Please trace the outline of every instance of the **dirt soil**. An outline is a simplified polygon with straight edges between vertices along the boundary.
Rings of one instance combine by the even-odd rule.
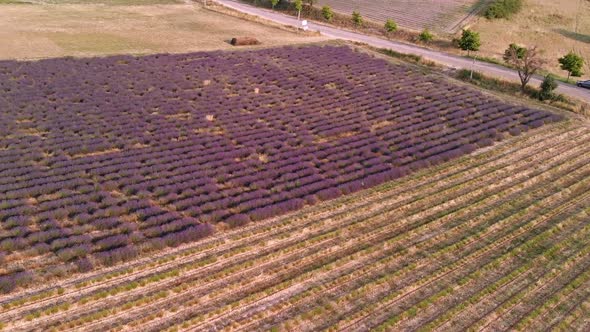
[[[160,3],[150,0],[148,5],[134,5],[136,2],[110,0],[101,4],[61,3],[27,4],[0,4],[0,59],[30,59],[69,56],[85,56],[122,54],[176,53],[236,48],[228,44],[231,38],[237,36],[254,36],[263,43],[252,48],[322,41],[323,37],[303,35],[211,11],[197,4],[190,3],[176,4],[172,1]]]

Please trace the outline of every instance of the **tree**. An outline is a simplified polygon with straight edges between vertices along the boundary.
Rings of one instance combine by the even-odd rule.
[[[566,55],[558,59],[562,70],[568,71],[568,77],[567,79],[569,82],[570,76],[579,77],[583,74],[581,71],[584,65],[584,59],[580,56],[571,51]]]
[[[463,30],[462,35],[458,43],[459,47],[463,50],[468,52],[468,56],[470,56],[470,52],[473,51],[478,51],[481,45],[479,33],[476,32],[468,29],[467,30]]]
[[[481,45],[479,33],[468,29],[462,31],[462,35],[458,43],[459,47],[463,50],[468,52],[468,56],[470,56],[470,52],[473,51],[475,52],[478,51]],[[473,66],[470,71],[470,78],[473,79]],[[475,56],[473,62],[475,65]]]
[[[270,0],[272,9],[274,10],[274,7],[278,4],[280,0]]]
[[[294,3],[295,8],[298,12],[298,20],[300,20],[301,12],[301,11],[303,7],[303,1],[301,0],[295,0]]]
[[[432,33],[427,29],[425,29],[418,35],[419,40],[425,43],[428,43],[434,39],[434,37]]]
[[[395,32],[397,29],[397,25],[394,20],[390,19],[388,19],[385,24],[384,27],[386,31],[392,33],[390,32]]]
[[[527,85],[532,77],[540,68],[545,62],[540,58],[539,53],[536,47],[533,47],[529,49],[513,44],[511,44],[505,52],[504,57],[505,62],[513,67],[517,70],[521,83],[521,90],[524,94]]]
[[[558,84],[554,78],[551,74],[548,74],[544,79],[540,86],[539,99],[542,101],[555,98],[554,97],[554,93],[553,92],[558,86]]]
[[[519,59],[523,57],[526,51],[526,48],[519,46],[513,43],[511,44],[510,44],[508,49],[504,52],[504,56],[503,57],[506,62],[508,58],[510,58],[513,51],[515,52]]]
[[[352,15],[352,19],[356,26],[361,26],[363,23],[363,19],[361,15],[358,11],[353,11]]]
[[[332,10],[330,6],[323,6],[322,9],[322,15],[327,21],[331,21],[334,15]]]

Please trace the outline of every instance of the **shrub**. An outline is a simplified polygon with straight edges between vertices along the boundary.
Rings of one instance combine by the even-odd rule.
[[[133,246],[125,246],[127,247],[122,247],[107,251],[100,252],[93,254],[102,264],[107,265],[112,265],[119,262],[128,260],[135,257],[138,253],[137,249]]]
[[[17,271],[10,274],[4,275],[0,275],[0,293],[8,293],[14,290],[18,286],[25,285],[31,283],[33,277],[31,273],[26,271]]]
[[[427,43],[431,42],[434,38],[434,35],[427,29],[426,29],[422,31],[418,37],[421,42]]]
[[[333,17],[334,14],[330,6],[323,6],[322,9],[322,15],[327,21],[331,21]]]
[[[361,15],[358,11],[353,11],[352,15],[352,19],[355,25],[358,26],[362,26],[363,22],[363,19]]]
[[[386,31],[392,33],[390,32],[395,32],[397,29],[398,28],[396,23],[392,19],[388,19],[386,22],[384,27]]]
[[[548,74],[544,79],[540,86],[539,98],[541,101],[554,99],[554,91],[558,86],[558,84],[554,78],[551,74]]]
[[[93,269],[93,265],[91,261],[87,258],[83,258],[75,261],[75,264],[79,272],[83,273],[91,271]]]
[[[16,287],[16,281],[14,277],[10,275],[6,275],[4,276],[0,276],[0,293],[8,293],[15,289]]]
[[[233,228],[247,224],[250,220],[249,216],[244,214],[237,214],[228,218],[226,221],[229,225]]]
[[[495,19],[508,18],[514,14],[520,11],[522,7],[522,0],[496,0],[488,7],[484,13],[484,16],[489,19]]]
[[[57,252],[58,257],[62,260],[66,262],[71,260],[75,258],[82,258],[86,256],[87,254],[91,252],[91,247],[87,244],[81,244],[83,245],[78,245],[62,249]]]
[[[457,78],[458,78],[462,80],[476,80],[476,81],[484,79],[484,75],[480,72],[474,71],[472,77],[470,70],[466,69],[462,69],[457,72]]]

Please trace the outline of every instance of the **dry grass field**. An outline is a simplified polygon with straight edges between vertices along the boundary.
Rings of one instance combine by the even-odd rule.
[[[590,61],[590,2],[577,0],[562,0],[558,1],[544,0],[526,0],[522,11],[509,20],[496,20],[492,21],[482,18],[471,28],[481,33],[482,47],[480,54],[501,60],[503,52],[511,42],[528,46],[536,45],[544,51],[543,56],[547,62],[546,69],[562,76],[567,76],[567,73],[559,69],[558,58],[566,54],[572,49],[577,51]],[[586,67],[585,72],[590,72],[590,68]],[[579,26],[576,34],[576,25]]]
[[[320,41],[325,38],[305,36],[207,10],[196,4],[174,4],[175,1],[148,1],[146,5],[135,5],[145,1],[115,0],[108,0],[98,4],[86,4],[91,1],[74,1],[48,1],[50,4],[0,4],[0,59],[27,59],[70,56],[85,56],[118,54],[175,53],[233,48],[227,41],[232,37],[246,35],[257,37],[262,43],[261,47]]]

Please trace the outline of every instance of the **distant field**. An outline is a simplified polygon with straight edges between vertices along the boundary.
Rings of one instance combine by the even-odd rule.
[[[233,48],[227,41],[232,37],[244,35],[254,36],[260,39],[263,47],[319,41],[324,37],[309,37],[206,10],[195,4],[169,4],[177,1],[159,0],[155,1],[115,0],[107,0],[97,4],[93,1],[56,1],[59,5],[0,4],[0,59],[23,59],[68,56],[84,56],[118,54],[172,53]]]
[[[482,0],[392,0],[317,0],[319,6],[327,5],[331,6],[333,10],[349,15],[355,10],[359,11],[364,17],[380,22],[384,22],[388,19],[393,19],[401,26],[409,29],[420,30],[427,28],[433,31],[447,33],[453,33],[459,30],[472,19],[474,14],[481,8],[483,4],[490,1]]]
[[[471,28],[480,32],[482,40],[482,46],[480,54],[502,60],[502,54],[511,42],[526,46],[536,46],[543,51],[542,57],[547,61],[545,69],[563,76],[568,74],[560,69],[557,59],[572,50],[578,52],[590,62],[590,2],[577,0],[525,0],[522,11],[509,20],[498,20],[490,21],[482,18]],[[590,66],[584,67],[585,77],[590,77]]]

